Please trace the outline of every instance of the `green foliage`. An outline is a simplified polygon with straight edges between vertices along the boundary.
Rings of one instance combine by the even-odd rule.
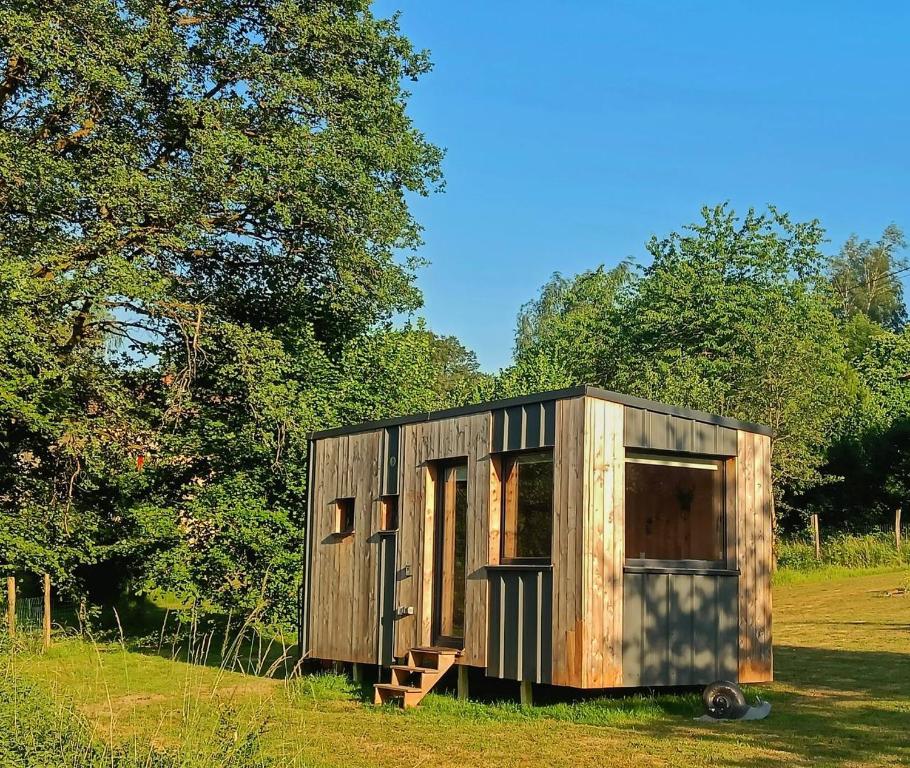
[[[778,486],[796,490],[819,482],[818,467],[824,462],[826,446],[859,395],[859,385],[844,357],[844,344],[823,273],[822,230],[817,222],[797,223],[773,208],[762,214],[750,210],[740,219],[726,206],[703,209],[703,221],[647,244],[652,261],[635,277],[626,263],[609,272],[602,268],[569,280],[557,275],[519,315],[515,365],[499,378],[500,388],[509,393],[588,382],[627,393],[771,425],[775,432],[772,459]]]
[[[806,539],[784,539],[777,543],[777,568],[797,570],[812,570],[820,568],[834,567],[853,569],[897,568],[910,566],[910,541],[904,540],[900,550],[896,548],[893,534],[879,533],[861,535],[839,533],[829,536],[823,536],[821,547],[821,559],[816,560],[814,545]]]
[[[830,265],[830,279],[837,298],[839,312],[846,320],[862,316],[875,326],[895,331],[900,330],[906,318],[902,283],[898,273],[908,266],[907,260],[897,255],[907,244],[902,230],[893,224],[885,229],[880,239],[874,243],[868,240],[860,240],[852,234]],[[862,348],[863,333],[854,325],[851,335],[856,351]]]
[[[264,597],[289,619],[298,579],[308,431],[362,414],[383,415],[436,403],[450,378],[469,377],[470,355],[420,349],[415,369],[390,369],[387,376],[429,373],[437,387],[430,394],[403,378],[396,391],[358,389],[374,355],[402,345],[381,324],[421,304],[413,279],[418,260],[396,256],[421,242],[406,199],[439,187],[441,153],[411,125],[403,82],[428,72],[429,59],[400,34],[396,20],[376,18],[367,1],[227,0],[175,4],[90,0],[78,3],[0,3],[0,280],[0,562],[52,572],[56,583],[69,589],[89,565],[119,563],[124,574],[146,581],[151,574],[190,600],[204,594],[221,607],[246,607]],[[454,363],[443,377],[428,359]]]

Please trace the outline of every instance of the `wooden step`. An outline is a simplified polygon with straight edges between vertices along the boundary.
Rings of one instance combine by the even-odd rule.
[[[374,704],[383,704],[392,701],[398,701],[404,709],[416,706],[425,693],[419,688],[411,686],[405,686],[393,684],[376,684],[374,687]]]
[[[395,664],[390,666],[390,669],[415,674],[438,674],[440,670],[434,668],[415,666],[404,664]]]
[[[379,704],[393,701],[400,703],[403,708],[409,708],[417,705],[455,663],[456,659],[463,652],[449,647],[420,646],[410,649],[406,655],[405,662],[391,665],[391,683],[379,683],[375,685],[374,703]]]
[[[454,656],[458,656],[462,655],[463,651],[455,648],[444,646],[427,646],[425,647],[415,647],[409,650],[413,652],[429,654],[434,654],[442,656],[446,656],[450,655]]]

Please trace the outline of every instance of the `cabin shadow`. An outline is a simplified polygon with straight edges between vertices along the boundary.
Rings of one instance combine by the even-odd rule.
[[[94,624],[93,640],[120,641],[132,652],[212,668],[221,668],[246,674],[276,678],[291,677],[298,667],[298,649],[296,642],[289,644],[278,635],[262,633],[241,618],[220,613],[210,613],[198,618],[195,625],[180,611],[163,607],[144,597],[128,596],[101,607]]]
[[[907,738],[907,699],[910,688],[910,653],[835,650],[822,648],[781,646],[774,649],[778,679],[796,687],[798,691],[772,691],[767,695],[774,708],[768,720],[722,724],[669,723],[665,720],[640,726],[640,730],[665,738],[691,738],[695,726],[699,739],[718,742],[718,754],[724,754],[724,764],[741,768],[758,768],[768,765],[768,756],[743,756],[740,760],[730,753],[730,743],[759,742],[765,749],[777,751],[787,761],[811,764],[836,765],[866,764],[880,754],[882,764],[907,764],[910,760],[910,742]],[[903,700],[889,705],[888,698]]]

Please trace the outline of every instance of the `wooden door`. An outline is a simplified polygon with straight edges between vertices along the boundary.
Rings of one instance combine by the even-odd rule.
[[[468,499],[467,476],[467,461],[461,460],[440,465],[438,476],[435,522],[436,532],[434,554],[435,591],[434,608],[434,644],[464,648],[466,561],[466,532]]]

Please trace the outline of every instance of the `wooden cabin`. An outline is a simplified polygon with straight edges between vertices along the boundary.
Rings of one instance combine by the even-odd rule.
[[[305,657],[387,667],[392,681],[377,686],[376,699],[413,704],[453,665],[479,668],[487,676],[521,681],[523,693],[533,682],[587,689],[707,684],[720,678],[749,684],[772,680],[771,611],[771,491],[769,428],[589,387],[581,387],[324,431],[312,435],[300,642]]]

